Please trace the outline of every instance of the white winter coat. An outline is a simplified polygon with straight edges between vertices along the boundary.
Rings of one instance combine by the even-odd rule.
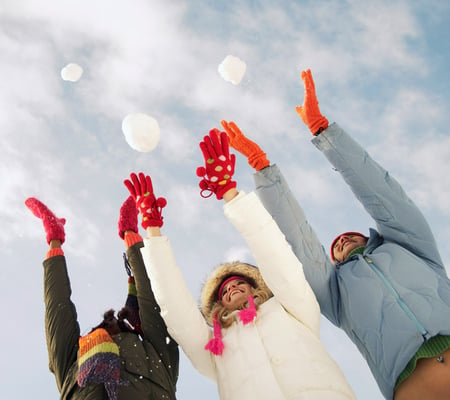
[[[164,236],[147,238],[142,252],[145,263],[153,284],[154,292],[170,334],[176,340],[197,370],[217,383],[221,400],[283,400],[341,400],[356,399],[342,372],[328,354],[320,340],[320,310],[315,297],[304,276],[302,266],[292,251],[278,227],[254,193],[246,195],[242,192],[224,207],[225,214],[247,241],[263,277],[274,296],[259,307],[255,321],[245,326],[237,321],[230,327],[221,331],[225,347],[222,356],[216,356],[203,348],[212,336],[212,329],[207,325],[176,264],[168,238]]]

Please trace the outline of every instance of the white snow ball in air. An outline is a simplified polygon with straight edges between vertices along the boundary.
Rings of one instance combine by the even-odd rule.
[[[245,73],[246,69],[246,63],[237,57],[231,55],[227,55],[220,65],[218,67],[218,71],[219,73],[225,81],[230,82],[235,85],[238,85],[241,81]]]
[[[141,152],[148,152],[154,149],[158,145],[160,138],[160,130],[159,125],[156,119],[143,113],[134,113],[126,116],[122,122],[122,130],[125,136],[125,138],[130,147]]]
[[[83,73],[83,69],[80,65],[73,63],[68,63],[61,71],[61,75],[62,79],[66,81],[77,82],[81,77]]]

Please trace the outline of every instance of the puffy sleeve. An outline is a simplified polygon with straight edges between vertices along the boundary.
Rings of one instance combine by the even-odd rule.
[[[141,250],[146,268],[152,283],[153,291],[161,310],[161,315],[166,323],[169,334],[181,347],[193,365],[199,372],[212,380],[216,381],[216,372],[214,360],[210,352],[204,349],[205,344],[209,341],[211,332],[186,284],[181,272],[177,265],[169,240],[166,236],[144,238],[144,246]]]
[[[305,278],[302,265],[295,255],[278,226],[259,200],[255,193],[246,194],[241,191],[238,196],[224,206],[225,215],[232,223],[246,241],[255,259],[265,281],[277,299],[290,314],[310,328],[315,334],[319,335],[320,325],[320,308],[313,292]]]

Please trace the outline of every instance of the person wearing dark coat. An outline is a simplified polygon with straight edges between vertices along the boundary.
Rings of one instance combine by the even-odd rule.
[[[138,234],[137,218],[138,212],[134,201],[130,196],[122,205],[118,224],[119,236],[123,239],[127,249],[124,258],[128,276],[128,294],[125,306],[115,315],[114,309],[105,312],[103,321],[92,329],[87,335],[80,336],[80,329],[75,306],[71,300],[71,287],[62,245],[65,241],[64,218],[59,218],[36,198],[28,198],[24,203],[35,216],[42,220],[50,247],[43,263],[44,271],[44,292],[46,337],[49,360],[49,369],[54,375],[61,400],[131,400],[176,399],[176,385],[179,368],[179,353],[178,344],[170,338],[165,324],[160,315],[160,309],[154,297],[150,281],[143,262],[140,250],[143,246],[142,237]]]

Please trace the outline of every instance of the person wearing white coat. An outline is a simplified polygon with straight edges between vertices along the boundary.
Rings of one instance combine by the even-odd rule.
[[[225,263],[215,269],[203,287],[201,311],[186,285],[177,264],[168,238],[161,235],[160,229],[162,225],[161,208],[142,199],[148,192],[154,198],[150,177],[141,173],[139,179],[132,173],[132,181],[124,181],[140,207],[144,221],[160,221],[152,226],[145,226],[148,235],[141,250],[146,267],[154,283],[154,292],[170,334],[178,343],[197,370],[217,383],[220,398],[224,400],[244,399],[249,400],[302,400],[346,400],[355,399],[355,395],[335,361],[330,357],[320,339],[320,309],[315,297],[303,274],[302,266],[274,221],[255,194],[238,193],[230,177],[225,179],[225,189],[216,197],[225,199],[224,213],[246,240],[259,268],[241,262]],[[234,312],[217,312],[235,296],[242,299]],[[228,148],[226,136],[221,135],[219,140],[218,132],[211,131],[215,144]],[[253,295],[242,297],[247,289]],[[239,283],[243,286],[239,289],[232,288]]]

